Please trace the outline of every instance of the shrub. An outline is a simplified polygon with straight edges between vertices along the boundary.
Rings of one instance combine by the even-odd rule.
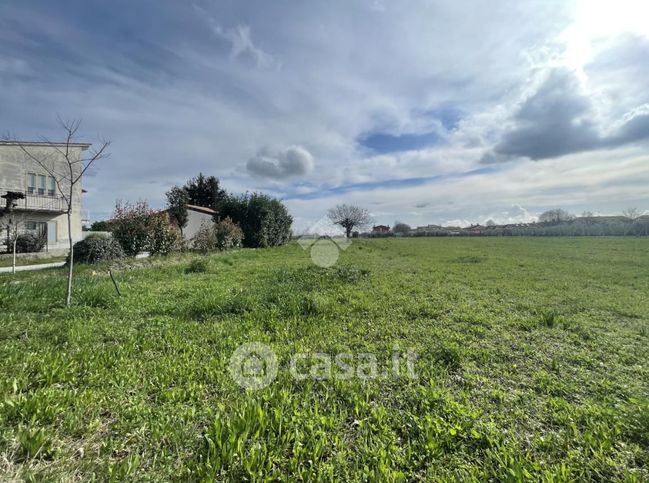
[[[117,241],[111,238],[92,235],[81,241],[75,243],[73,250],[74,263],[86,263],[91,264],[120,259],[125,256],[121,246]],[[69,254],[67,261],[69,264]]]
[[[190,262],[189,266],[185,269],[185,273],[202,273],[207,272],[208,268],[208,261],[205,259],[195,259]]]
[[[178,231],[170,225],[168,215],[164,212],[152,210],[145,201],[140,201],[134,204],[118,202],[114,213],[113,228],[113,236],[122,247],[126,255],[134,256],[143,251],[147,250],[153,255],[164,255],[181,248],[182,243]]]
[[[233,248],[240,247],[244,237],[242,229],[228,217],[214,224],[213,228],[216,245],[217,250],[225,250]]]
[[[216,250],[221,251],[241,246],[244,235],[240,227],[229,218],[226,218],[215,223],[203,223],[198,231],[192,240],[193,248],[203,253]]]
[[[110,238],[107,234],[102,233],[98,233],[90,232],[89,233],[84,239],[85,240],[102,240]]]
[[[18,235],[16,242],[16,253],[31,253],[40,252],[44,247],[46,243],[45,235],[40,235],[28,233]]]
[[[152,255],[166,255],[181,248],[182,244],[182,239],[179,232],[175,227],[171,226],[169,218],[165,212],[153,214],[149,221],[149,234],[147,246],[149,251]]]
[[[149,233],[148,220],[154,213],[145,201],[140,201],[134,204],[117,202],[113,218],[113,236],[120,244],[126,255],[130,256],[134,256],[143,251],[147,248]]]
[[[252,193],[237,197],[231,196],[225,203],[220,213],[221,217],[227,217],[240,226],[244,234],[243,245],[247,247],[266,247],[286,244],[290,239],[291,233],[290,229],[293,220],[288,211],[281,201],[264,194]]]
[[[112,231],[113,226],[111,221],[96,221],[91,224],[90,230],[93,231],[100,231],[107,232]]]
[[[195,235],[192,240],[192,247],[200,252],[205,254],[211,251],[216,249],[216,239],[214,227],[214,223],[209,223],[203,222],[201,226]]]

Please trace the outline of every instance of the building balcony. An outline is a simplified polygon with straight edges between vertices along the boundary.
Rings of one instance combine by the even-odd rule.
[[[37,192],[24,191],[0,187],[0,198],[10,193],[18,193],[23,196],[13,200],[15,210],[26,211],[47,212],[62,213],[67,211],[67,204],[64,198],[59,195],[48,195],[46,190],[44,195]],[[0,200],[0,209],[4,209],[6,205],[6,197]]]

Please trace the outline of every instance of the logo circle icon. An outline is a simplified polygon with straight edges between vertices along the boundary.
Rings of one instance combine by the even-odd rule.
[[[339,257],[339,253],[340,249],[336,243],[330,239],[326,238],[321,238],[312,245],[310,249],[310,255],[313,262],[317,265],[324,268],[328,268],[334,265],[337,261]]]
[[[278,363],[276,355],[272,349],[266,344],[255,342],[242,344],[238,347],[231,356],[228,369],[231,376],[237,384],[246,389],[255,390],[263,389],[273,382],[277,375],[278,367]]]

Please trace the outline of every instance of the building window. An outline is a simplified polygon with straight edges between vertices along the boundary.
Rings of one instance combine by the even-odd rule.
[[[43,236],[47,231],[47,222],[27,221],[25,223],[25,230],[33,233],[39,236]]]
[[[57,190],[56,181],[53,176],[48,176],[32,173],[27,173],[27,194],[34,194],[51,196],[55,196]]]
[[[36,185],[36,175],[33,173],[28,173],[27,178],[27,190],[29,194],[31,194],[35,193]]]
[[[56,185],[55,178],[49,175],[48,180],[48,196],[55,196],[56,190]]]
[[[45,195],[46,185],[46,176],[44,175],[38,175],[38,194],[41,195]]]

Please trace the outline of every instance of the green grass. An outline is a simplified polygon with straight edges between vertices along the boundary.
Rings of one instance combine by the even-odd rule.
[[[57,270],[0,276],[0,474],[17,479],[142,481],[251,480],[397,481],[416,480],[507,481],[648,480],[649,452],[649,239],[533,238],[423,239],[356,240],[330,270],[311,265],[309,254],[296,244],[269,250],[246,250],[211,256],[206,266],[187,270],[194,257],[185,255],[164,260],[138,261],[116,274],[123,296],[118,298],[107,274],[93,266],[79,269],[73,308],[62,308],[65,272]],[[417,352],[416,378],[295,380],[288,364],[294,352],[374,353],[384,369],[396,348]],[[242,342],[266,342],[280,359],[277,380],[266,388],[255,392],[241,390],[228,373],[229,357]]]

